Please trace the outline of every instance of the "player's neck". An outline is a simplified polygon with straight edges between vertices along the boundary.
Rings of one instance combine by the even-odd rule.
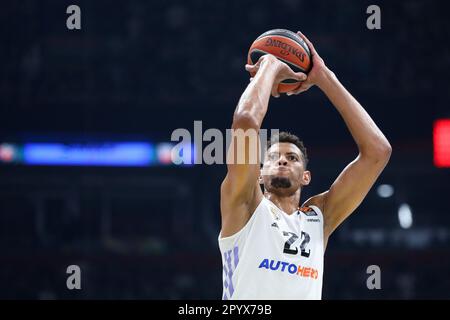
[[[269,192],[266,191],[264,194],[265,197],[272,202],[280,209],[286,213],[290,215],[298,210],[300,198],[301,190],[299,189],[298,191],[293,194],[289,196],[279,195]]]

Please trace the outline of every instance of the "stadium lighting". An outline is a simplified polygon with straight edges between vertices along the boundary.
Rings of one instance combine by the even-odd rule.
[[[392,185],[386,184],[382,184],[378,186],[377,191],[378,196],[379,196],[382,198],[387,198],[391,197],[394,193],[394,189]]]
[[[413,219],[411,209],[409,205],[405,203],[404,203],[400,205],[398,212],[398,216],[400,225],[403,229],[407,229],[411,227],[413,222]]]
[[[439,168],[443,168],[445,167],[450,168],[450,119],[439,119],[434,122],[433,129],[433,153],[434,165]]]

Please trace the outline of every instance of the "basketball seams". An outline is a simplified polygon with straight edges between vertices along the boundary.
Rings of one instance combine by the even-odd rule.
[[[268,38],[273,37],[273,35],[267,35],[269,36],[261,37],[254,42],[251,47],[257,42],[261,42],[262,43]],[[293,41],[296,43],[294,44],[299,44],[292,39],[280,35],[276,35],[277,38],[284,38],[284,40]],[[305,56],[310,62],[311,60],[311,58],[309,54],[306,54]],[[300,68],[303,72],[307,72],[308,71],[304,68]],[[293,46],[293,44],[288,42],[289,45]],[[266,52],[264,53],[272,54],[274,53]],[[296,63],[293,61],[289,63]],[[283,60],[284,63],[287,60]],[[257,49],[254,49],[251,51],[255,50]],[[302,48],[304,48],[303,45]],[[282,59],[281,57],[280,59]]]
[[[304,50],[308,53],[309,57],[311,54],[309,48],[306,43],[300,36],[293,32],[289,30],[281,29],[275,29],[266,32],[259,36],[255,41],[257,41],[266,37],[275,36],[283,37],[291,40],[296,42],[302,46]]]

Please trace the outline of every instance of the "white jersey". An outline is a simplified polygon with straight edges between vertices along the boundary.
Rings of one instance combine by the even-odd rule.
[[[321,210],[315,206],[305,207],[290,215],[286,214],[267,198],[264,197],[247,223],[240,231],[231,236],[222,238],[219,233],[219,247],[222,255],[223,271],[223,299],[243,299],[248,300],[265,299],[270,300],[283,299],[287,300],[304,299],[321,299],[322,289],[324,247],[323,232],[323,218]]]

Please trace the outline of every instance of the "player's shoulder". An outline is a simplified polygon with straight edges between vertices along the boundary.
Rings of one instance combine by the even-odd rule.
[[[305,214],[308,215],[309,215],[314,212],[316,211],[312,208],[314,207],[308,206],[303,206],[299,208],[299,212],[300,211]]]
[[[300,211],[305,212],[305,213],[309,211],[314,210],[312,207],[317,207],[322,213],[324,209],[324,207],[325,199],[328,192],[329,191],[325,191],[325,192],[318,194],[307,199],[302,205],[300,209]]]

